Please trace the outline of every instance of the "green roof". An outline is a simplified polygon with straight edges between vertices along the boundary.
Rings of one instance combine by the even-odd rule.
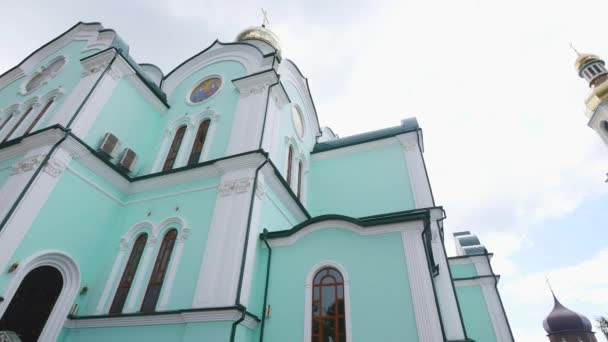
[[[312,153],[317,153],[335,149],[373,141],[383,139],[418,130],[420,129],[418,124],[416,118],[409,118],[402,121],[401,125],[355,135],[319,143],[314,146]]]

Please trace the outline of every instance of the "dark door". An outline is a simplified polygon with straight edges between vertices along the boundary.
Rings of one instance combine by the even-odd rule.
[[[33,270],[26,275],[16,292],[0,321],[0,330],[5,330],[14,331],[20,337],[23,342],[36,342],[40,335],[61,292],[63,284],[63,279],[59,271],[53,267],[47,266],[42,266]]]

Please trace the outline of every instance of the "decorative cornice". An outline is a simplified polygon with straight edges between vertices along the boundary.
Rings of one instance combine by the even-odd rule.
[[[219,189],[220,196],[224,197],[232,195],[245,193],[249,191],[253,181],[253,178],[249,177],[245,177],[243,178],[225,181],[220,184]]]
[[[109,49],[105,51],[91,56],[80,61],[83,68],[82,76],[85,77],[92,74],[95,74],[102,71],[106,68],[117,53],[114,49]]]
[[[277,83],[279,79],[279,77],[274,69],[270,69],[265,71],[232,80],[233,83],[239,91],[243,97],[260,94],[271,85]]]
[[[45,154],[40,154],[25,158],[17,162],[12,168],[12,175],[22,174],[27,172],[32,171],[38,167],[45,158]]]
[[[413,151],[417,149],[418,147],[418,138],[416,132],[407,132],[409,133],[401,134],[396,136],[397,139],[407,152],[408,151]]]
[[[57,177],[61,175],[65,171],[66,167],[65,163],[64,163],[60,161],[56,158],[52,157],[48,161],[46,165],[45,164],[44,172],[54,177]]]

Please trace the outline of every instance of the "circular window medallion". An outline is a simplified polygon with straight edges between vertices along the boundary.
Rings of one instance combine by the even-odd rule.
[[[63,68],[66,63],[66,59],[64,56],[60,56],[49,63],[34,74],[32,76],[26,84],[22,91],[22,94],[26,94],[31,92],[47,82],[57,74]]]
[[[295,131],[300,138],[303,138],[304,134],[304,121],[302,113],[300,109],[297,105],[293,105],[295,106],[292,106],[292,119]]]
[[[194,88],[190,94],[189,99],[190,102],[195,104],[200,103],[207,100],[217,92],[220,88],[222,84],[221,78],[217,77],[211,77],[206,79],[201,82],[196,86]]]

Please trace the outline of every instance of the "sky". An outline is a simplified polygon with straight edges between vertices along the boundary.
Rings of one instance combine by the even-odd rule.
[[[8,70],[37,48],[79,21],[101,21],[105,27],[115,29],[130,46],[136,61],[156,64],[166,73],[216,40],[230,42],[244,28],[261,23],[260,6],[267,10],[271,28],[282,40],[283,56],[294,61],[308,78],[321,125],[331,127],[340,137],[396,125],[404,118],[416,117],[424,131],[425,157],[436,202],[447,210],[446,235],[464,229],[476,232],[494,256],[495,271],[501,275],[500,291],[517,341],[547,341],[541,323],[552,307],[552,300],[544,277],[548,277],[558,297],[568,307],[591,318],[608,312],[608,236],[608,184],[604,182],[608,168],[608,149],[587,125],[583,102],[590,90],[574,69],[575,53],[568,47],[572,42],[578,50],[608,57],[608,42],[605,38],[608,1],[519,0],[501,1],[461,0],[395,1],[391,0],[227,1],[190,0],[126,1],[2,1],[0,13],[1,42],[0,71]],[[454,249],[450,238],[445,241],[449,251]]]

